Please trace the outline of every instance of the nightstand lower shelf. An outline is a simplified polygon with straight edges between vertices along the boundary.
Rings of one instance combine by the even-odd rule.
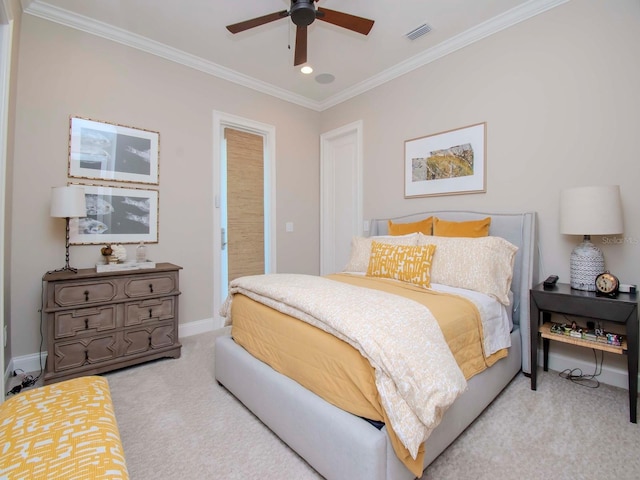
[[[587,340],[551,332],[551,327],[553,323],[548,322],[539,327],[539,332],[542,338],[575,345],[582,347],[590,348],[616,354],[625,354],[628,348],[626,338],[620,346],[604,343]]]

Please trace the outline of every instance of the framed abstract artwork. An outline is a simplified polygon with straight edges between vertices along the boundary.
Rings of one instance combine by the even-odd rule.
[[[458,194],[486,192],[486,122],[405,141],[405,198]]]
[[[159,195],[157,190],[90,185],[80,185],[84,188],[87,213],[85,218],[71,218],[70,223],[70,244],[95,244],[157,243],[158,239],[158,229]]]
[[[148,130],[134,128],[116,124],[96,121],[79,117],[70,117],[70,124],[68,173],[70,177],[138,183],[159,184],[159,133]]]

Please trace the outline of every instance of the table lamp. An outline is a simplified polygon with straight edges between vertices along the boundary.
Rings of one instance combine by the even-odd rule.
[[[573,289],[588,291],[595,291],[595,277],[605,271],[604,257],[602,251],[590,241],[590,235],[613,235],[623,233],[623,221],[621,199],[619,186],[591,186],[572,188],[561,191],[560,200],[560,232],[569,235],[583,235],[583,241],[575,247],[571,254],[570,263],[570,284]]]
[[[65,218],[66,222],[66,262],[64,267],[55,272],[68,271],[76,273],[77,269],[69,266],[69,248],[70,218],[79,218],[86,217],[86,213],[85,192],[83,187],[73,185],[69,186],[57,187],[52,187],[51,196],[50,217]]]

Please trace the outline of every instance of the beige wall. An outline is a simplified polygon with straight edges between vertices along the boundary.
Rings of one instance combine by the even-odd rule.
[[[640,2],[633,0],[616,0],[609,2],[582,0],[570,2],[499,33],[326,111],[322,116],[322,132],[359,119],[364,122],[364,213],[366,218],[390,216],[432,209],[476,209],[488,211],[513,211],[532,210],[538,212],[543,274],[557,273],[566,282],[569,273],[568,258],[579,237],[560,235],[558,228],[559,190],[570,186],[620,184],[623,199],[626,243],[619,245],[602,245],[602,238],[593,238],[602,247],[608,267],[627,283],[640,283],[640,218],[637,210],[640,203],[640,158],[637,141],[640,130]],[[479,194],[404,199],[403,180],[404,140],[478,123],[487,122],[487,193]]]
[[[591,239],[603,249],[607,267],[625,283],[640,284],[640,152],[637,145],[640,132],[640,3],[636,0],[582,0],[570,2],[499,33],[326,111],[322,116],[322,132],[362,118],[364,126],[364,218],[392,216],[434,209],[461,209],[491,211],[537,211],[541,260],[541,277],[556,273],[564,283],[569,280],[569,255],[581,238],[559,234],[558,225],[559,192],[567,186],[620,184],[624,210],[625,232],[618,239],[622,244],[604,244],[602,236]],[[404,199],[403,180],[404,140],[478,123],[487,121],[487,193],[480,194]]]
[[[161,131],[160,244],[150,246],[150,257],[183,265],[181,322],[211,318],[212,272],[212,155],[211,112],[215,109],[277,126],[278,271],[317,273],[319,266],[319,134],[362,118],[364,125],[364,214],[367,219],[433,209],[465,209],[495,211],[537,211],[543,275],[555,273],[568,280],[568,256],[579,238],[562,236],[558,230],[558,199],[561,188],[591,184],[620,184],[625,210],[624,244],[602,245],[602,238],[593,238],[603,248],[608,267],[625,283],[640,283],[640,220],[635,209],[640,204],[637,138],[640,131],[640,4],[635,0],[581,0],[568,3],[490,37],[326,111],[313,112],[107,41],[28,16],[23,19],[17,105],[11,288],[12,356],[37,353],[40,279],[45,270],[61,267],[64,259],[64,222],[48,217],[48,188],[66,183],[67,117],[73,114]],[[488,122],[487,193],[414,199],[403,199],[404,140],[479,122]],[[72,265],[92,266],[98,247],[71,247]],[[295,222],[295,233],[283,233],[286,220]]]
[[[279,271],[317,273],[319,269],[319,168],[319,114],[139,51],[25,14],[23,18],[19,59],[13,183],[13,210],[11,264],[12,357],[37,353],[39,345],[39,312],[42,276],[46,271],[64,266],[64,221],[48,216],[50,187],[67,183],[68,117],[74,115],[160,131],[160,203],[159,244],[148,245],[148,257],[157,261],[168,261],[182,266],[180,314],[181,323],[211,318],[214,286],[212,241],[213,205],[213,111],[217,110],[275,126],[277,168],[277,267]],[[71,265],[91,268],[99,257],[99,246],[71,246]],[[296,227],[293,233],[284,233],[285,221],[293,221]],[[127,247],[132,256],[135,245]]]

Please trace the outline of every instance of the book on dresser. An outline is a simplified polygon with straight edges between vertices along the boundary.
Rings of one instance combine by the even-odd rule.
[[[43,291],[43,319],[46,325],[48,351],[45,376],[45,384],[81,376],[98,374],[164,357],[179,358],[181,350],[178,334],[179,290],[179,272],[182,267],[168,263],[156,263],[155,268],[102,272],[97,272],[95,268],[81,269],[76,273],[66,271],[46,273],[43,278],[46,285]]]

